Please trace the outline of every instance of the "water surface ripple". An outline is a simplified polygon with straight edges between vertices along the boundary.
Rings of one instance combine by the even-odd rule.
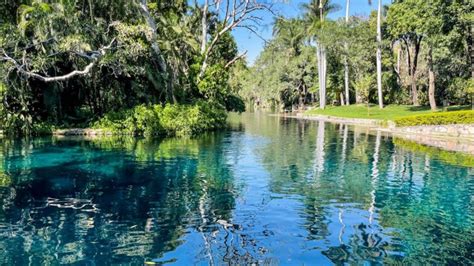
[[[334,264],[459,264],[472,265],[474,261],[474,158],[461,154],[444,152],[353,127],[314,121],[305,121],[251,114],[230,117],[232,129],[191,139],[170,139],[155,140],[124,138],[78,139],[72,138],[48,138],[24,140],[1,140],[0,153],[0,263],[10,265],[85,264],[89,265],[122,264],[142,265],[146,263],[186,265],[199,264],[329,265]]]

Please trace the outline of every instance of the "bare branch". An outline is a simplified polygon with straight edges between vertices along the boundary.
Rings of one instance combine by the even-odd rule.
[[[245,28],[246,29],[252,33],[260,39],[266,44],[269,42],[259,33],[251,26],[245,25],[240,25],[237,27],[241,28]]]
[[[229,67],[237,61],[245,56],[246,56],[246,55],[248,51],[247,50],[241,54],[237,55],[235,58],[228,62],[225,66],[225,68],[228,68]]]
[[[86,66],[83,70],[75,70],[67,74],[59,76],[50,77],[44,76],[34,72],[29,71],[25,69],[26,64],[25,55],[22,59],[22,65],[16,60],[8,55],[3,49],[2,52],[4,56],[0,58],[2,62],[3,61],[8,61],[12,63],[17,71],[21,74],[25,76],[30,78],[34,78],[40,80],[44,82],[51,82],[62,81],[67,80],[76,76],[82,76],[88,74],[101,57],[105,55],[107,50],[111,49],[112,46],[115,41],[115,37],[109,45],[101,48],[93,53],[97,55],[91,58],[94,60]]]
[[[251,24],[259,24],[263,19],[255,14],[259,11],[269,11],[273,14],[272,9],[273,5],[265,2],[260,2],[257,0],[225,0],[225,11],[222,26],[213,36],[206,48],[202,49],[203,61],[199,75],[199,79],[203,76],[208,66],[207,62],[211,53],[215,46],[224,34],[238,27],[247,29],[254,33],[260,37],[258,33],[252,28]],[[216,6],[222,7],[223,0],[216,0]],[[219,10],[215,10],[219,15]]]

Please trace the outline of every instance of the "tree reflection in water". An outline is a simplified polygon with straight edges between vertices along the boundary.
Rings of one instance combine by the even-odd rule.
[[[337,264],[366,262],[395,263],[468,263],[473,261],[472,249],[474,244],[474,212],[471,207],[474,188],[473,175],[472,159],[465,155],[453,154],[463,160],[443,160],[449,156],[428,156],[424,147],[420,152],[392,141],[392,138],[380,132],[372,132],[364,128],[320,122],[294,120],[290,123],[287,119],[277,120],[269,119],[265,127],[276,129],[272,131],[261,130],[261,125],[255,126],[250,118],[243,117],[246,130],[254,134],[262,133],[269,139],[270,144],[257,151],[262,159],[262,163],[271,176],[269,185],[273,193],[300,195],[304,205],[299,213],[305,220],[307,245],[321,252],[332,262]]]
[[[464,155],[440,153],[392,138],[383,133],[350,126],[274,117],[244,114],[232,121],[233,129],[223,133],[211,134],[194,139],[178,139],[152,140],[128,138],[3,140],[0,153],[0,199],[2,206],[0,213],[0,260],[6,264],[58,264],[62,263],[99,264],[142,264],[146,262],[188,264],[315,264],[407,263],[473,264],[474,214],[471,203],[474,186],[471,158]]]
[[[82,139],[40,139],[20,142],[3,140],[2,176],[14,182],[2,181],[1,240],[4,250],[0,258],[4,262],[25,264],[34,261],[42,264],[93,261],[97,263],[109,261],[139,263],[161,257],[183,244],[186,234],[200,234],[205,244],[201,255],[203,260],[230,257],[235,258],[239,253],[225,254],[231,252],[231,246],[237,244],[228,240],[230,232],[237,228],[232,223],[232,214],[238,189],[234,187],[231,165],[223,145],[224,135],[212,135],[196,139],[173,139],[158,141],[128,138],[118,138],[86,140]],[[220,238],[225,238],[224,247],[215,247]],[[215,256],[216,248],[221,257]]]

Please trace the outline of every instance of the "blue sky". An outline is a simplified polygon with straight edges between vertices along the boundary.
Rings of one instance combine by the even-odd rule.
[[[247,61],[251,64],[253,63],[263,48],[264,42],[261,38],[250,32],[244,29],[238,29],[233,32],[234,38],[235,36],[240,52],[248,50]],[[280,3],[276,4],[275,9],[277,14],[287,17],[295,17],[301,15],[301,4],[310,2],[307,0],[289,0],[285,1],[279,0]],[[371,10],[375,10],[377,7],[377,0],[373,0],[372,6],[368,5],[368,0],[351,0],[350,15],[368,15]],[[263,17],[264,21],[258,31],[260,36],[267,40],[272,37],[272,24],[274,20],[274,16],[267,12],[259,14]],[[330,14],[329,16],[333,19],[345,16],[345,0],[332,0],[333,3],[340,6],[340,10]],[[382,0],[382,4],[386,5],[390,4],[391,0]]]

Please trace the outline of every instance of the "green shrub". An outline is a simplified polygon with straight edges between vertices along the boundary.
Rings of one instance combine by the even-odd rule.
[[[397,126],[408,126],[431,125],[456,124],[470,124],[474,123],[474,111],[454,111],[450,112],[443,112],[427,114],[411,116],[404,117],[398,118],[394,120]]]
[[[32,135],[37,136],[51,135],[55,129],[55,126],[49,123],[45,122],[41,122],[37,123],[33,123],[32,128]]]
[[[93,127],[117,134],[138,135],[150,136],[155,135],[165,135],[188,136],[195,135],[207,131],[223,127],[227,117],[226,111],[223,107],[207,102],[199,101],[190,105],[172,104],[168,104],[163,107],[160,105],[149,106],[141,105],[131,109],[118,112],[108,113],[98,121],[94,123]]]

